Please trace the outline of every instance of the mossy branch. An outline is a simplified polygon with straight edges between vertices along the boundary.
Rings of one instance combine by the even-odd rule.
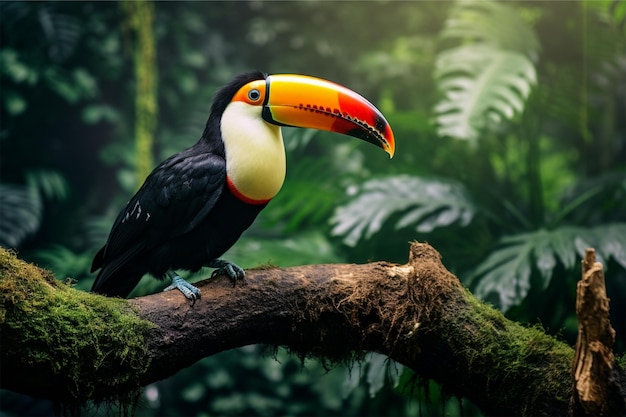
[[[437,380],[449,392],[468,397],[490,415],[566,415],[572,388],[570,372],[575,350],[534,327],[527,327],[508,320],[500,313],[475,299],[442,264],[438,253],[428,245],[415,243],[411,247],[408,265],[397,265],[381,262],[362,265],[320,265],[247,271],[246,283],[233,288],[225,277],[198,283],[204,297],[193,305],[175,290],[130,300],[112,299],[75,290],[56,280],[49,273],[19,260],[11,253],[0,249],[0,285],[1,387],[67,404],[106,400],[169,376],[202,358],[231,348],[257,343],[286,346],[297,354],[318,356],[333,361],[353,360],[369,350],[382,353],[411,368],[422,377]]]

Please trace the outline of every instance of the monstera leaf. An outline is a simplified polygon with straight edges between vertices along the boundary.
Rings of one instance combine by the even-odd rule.
[[[471,221],[475,213],[475,208],[465,189],[460,183],[444,179],[427,179],[405,175],[400,175],[386,178],[373,179],[362,184],[351,201],[337,209],[331,221],[334,226],[331,234],[344,237],[344,243],[353,247],[363,238],[369,238],[381,229],[384,223],[393,215],[399,215],[394,228],[414,227],[419,232],[425,233],[457,222],[464,226]]]
[[[525,102],[536,80],[535,68],[529,58],[522,54],[498,49],[488,45],[478,44],[457,47],[441,53],[437,61],[435,75],[442,98],[435,108],[438,135],[475,141],[481,132],[498,125],[505,120],[510,120],[523,111]]]
[[[478,297],[494,302],[504,311],[521,302],[530,290],[530,278],[533,270],[539,271],[544,289],[549,285],[553,271],[559,260],[567,270],[574,268],[578,256],[582,257],[586,248],[595,247],[598,261],[603,262],[612,257],[617,263],[626,269],[626,223],[615,223],[592,228],[574,227],[563,227],[553,230],[543,230],[502,238],[498,249],[494,251],[478,266],[469,278],[475,285],[474,294]],[[491,298],[495,293],[500,297],[495,300]]]

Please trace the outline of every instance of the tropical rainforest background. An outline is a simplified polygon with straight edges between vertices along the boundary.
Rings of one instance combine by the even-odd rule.
[[[617,331],[616,353],[624,354],[626,337],[626,2],[598,1],[295,2],[0,2],[0,152],[0,245],[18,250],[20,257],[52,270],[61,281],[71,276],[77,289],[89,290],[95,275],[88,273],[92,257],[106,239],[112,221],[156,163],[196,142],[202,132],[214,91],[237,73],[255,68],[271,73],[302,73],[330,79],[360,92],[383,111],[395,132],[398,151],[392,161],[372,146],[336,135],[286,128],[288,171],[285,187],[226,257],[245,267],[268,263],[280,266],[378,260],[405,263],[410,240],[428,241],[442,254],[444,263],[477,296],[492,303],[513,320],[536,325],[573,344],[576,336],[575,291],[581,252],[588,246],[595,247],[605,267],[613,324]],[[415,377],[401,367],[373,354],[354,366],[334,366],[252,346],[210,357],[164,381],[147,387],[137,406],[137,416],[280,415],[379,416],[481,414],[468,400],[449,399],[449,389]],[[0,394],[0,416],[51,414],[51,404],[6,392]],[[132,296],[159,291],[163,283],[144,278]]]

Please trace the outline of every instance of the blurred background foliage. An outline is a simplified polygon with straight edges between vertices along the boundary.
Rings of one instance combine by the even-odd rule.
[[[214,91],[238,72],[251,69],[309,74],[335,81],[362,93],[383,110],[394,130],[398,146],[394,160],[386,160],[377,149],[331,134],[285,129],[289,173],[284,188],[226,257],[247,268],[267,263],[282,266],[331,262],[406,261],[409,240],[429,241],[442,255],[444,263],[478,296],[494,304],[515,321],[542,324],[546,330],[574,344],[577,329],[574,297],[581,253],[587,245],[595,247],[604,265],[619,353],[624,353],[626,325],[626,2],[609,0],[574,2],[502,2],[461,0],[456,2],[143,2],[139,5],[110,2],[0,2],[1,161],[0,170],[0,245],[17,249],[21,257],[53,270],[59,279],[74,278],[78,289],[89,290],[94,276],[88,272],[92,256],[104,242],[114,218],[153,164],[194,143],[202,132]],[[317,361],[296,359],[283,350],[268,353],[253,345],[208,358],[170,378],[146,388],[136,415],[460,415],[481,415],[468,401],[450,400],[446,388],[424,380],[374,354],[361,363],[329,369]],[[52,408],[46,403],[2,392],[1,415],[47,415]],[[161,283],[145,278],[134,292],[135,296],[161,290]]]

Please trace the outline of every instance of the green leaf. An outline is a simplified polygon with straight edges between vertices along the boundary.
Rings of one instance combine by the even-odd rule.
[[[411,227],[422,233],[430,232],[436,228],[450,225],[457,222],[463,226],[469,224],[475,213],[475,207],[462,184],[446,179],[427,179],[405,175],[370,180],[362,184],[349,203],[336,209],[335,213],[331,221],[333,225],[332,235],[344,237],[344,243],[353,247],[363,238],[369,238],[380,230],[388,219],[394,215],[401,215],[395,223],[395,229]]]
[[[225,254],[224,258],[231,260],[244,268],[248,268],[269,263],[283,267],[311,264],[331,263],[340,261],[328,239],[320,232],[302,232],[290,237],[281,236],[276,238],[245,236],[241,239]]]
[[[359,385],[364,375],[367,384],[370,397],[374,398],[379,391],[383,388],[388,378],[393,385],[394,388],[398,386],[400,382],[400,378],[404,368],[402,365],[390,359],[386,356],[375,352],[370,352],[365,357],[358,367],[345,369],[345,378],[342,387],[342,396],[345,398],[353,392]]]
[[[48,44],[48,52],[53,61],[59,62],[68,58],[74,51],[80,39],[82,32],[82,27],[80,21],[75,17],[58,12],[54,6],[49,4],[45,4],[37,10],[37,16],[39,24]]]
[[[43,204],[39,193],[29,187],[17,185],[0,184],[0,246],[7,248],[16,248],[27,236],[36,232],[40,227],[43,208]]]
[[[437,58],[435,74],[438,89],[442,97],[435,109],[439,135],[475,141],[483,131],[495,128],[504,121],[512,119],[523,111],[526,100],[536,80],[535,62],[540,49],[539,42],[531,27],[520,17],[518,11],[507,5],[489,1],[462,0],[458,2],[452,10],[442,33],[444,39],[453,41],[458,45],[442,51]]]
[[[38,74],[36,69],[30,67],[19,59],[18,52],[8,48],[0,51],[0,74],[8,76],[13,81],[17,84],[21,83],[25,83],[30,86],[34,85],[38,79]],[[6,94],[6,90],[5,92],[2,94]]]
[[[117,123],[121,119],[119,111],[113,107],[105,104],[100,104],[96,105],[90,105],[85,107],[82,111],[82,118],[85,123],[90,124],[94,124],[102,122]]]
[[[620,265],[624,268],[626,268],[626,223],[622,224],[610,224],[599,226],[593,229],[593,244],[601,258],[607,259],[612,258]]]
[[[69,186],[64,176],[59,171],[40,169],[28,171],[26,174],[26,180],[29,186],[35,190],[39,191],[44,197],[48,199],[61,201],[66,200],[69,196]]]
[[[337,172],[328,169],[328,163],[326,159],[301,158],[298,163],[288,168],[289,174],[281,191],[270,204],[263,217],[269,225],[284,224],[286,231],[294,232],[302,228],[303,223],[316,224],[326,224],[326,220],[331,214],[339,197],[340,189],[337,185]]]
[[[96,80],[89,72],[84,69],[80,68],[75,69],[71,72],[55,67],[49,67],[44,70],[43,75],[45,80],[50,88],[57,94],[70,104],[75,104],[81,100],[87,98],[92,98],[97,94],[98,88]]]
[[[41,265],[53,272],[57,279],[64,279],[68,277],[77,279],[88,276],[90,272],[91,263],[93,258],[93,252],[87,251],[80,253],[76,253],[71,249],[62,245],[56,244],[46,248],[36,251],[35,255],[39,260]],[[88,290],[87,282],[80,280],[76,288],[81,289]]]
[[[496,304],[504,311],[521,302],[526,296],[531,287],[530,278],[532,270],[539,270],[542,289],[549,285],[558,260],[567,269],[573,269],[576,265],[576,260],[583,256],[586,248],[591,247],[595,248],[598,261],[603,262],[611,258],[626,269],[626,223],[615,223],[590,228],[566,226],[550,231],[543,229],[528,233],[505,237],[501,240],[498,248],[494,251],[474,270],[469,279],[475,285],[474,294],[478,297],[491,299],[495,295],[497,299]]]
[[[451,11],[441,35],[444,39],[452,39],[461,42],[469,41],[492,45],[497,49],[520,53],[535,61],[540,50],[540,43],[532,28],[522,18],[519,11],[510,6],[500,2],[469,0],[463,0],[458,2]]]
[[[505,120],[510,120],[523,111],[525,102],[536,80],[535,68],[529,58],[520,53],[502,50],[483,44],[461,46],[442,52],[437,61],[435,75],[442,98],[435,107],[438,135],[473,141],[477,140],[481,132],[498,125]]]
[[[369,354],[369,362],[368,360],[369,368],[367,374],[367,382],[369,385],[369,393],[371,398],[375,397],[376,393],[380,391],[384,386],[386,379],[388,369],[387,358],[385,355],[375,353]]]
[[[2,98],[3,106],[11,116],[17,116],[23,113],[27,110],[28,106],[27,102],[20,93],[10,89],[6,89],[3,91]]]

